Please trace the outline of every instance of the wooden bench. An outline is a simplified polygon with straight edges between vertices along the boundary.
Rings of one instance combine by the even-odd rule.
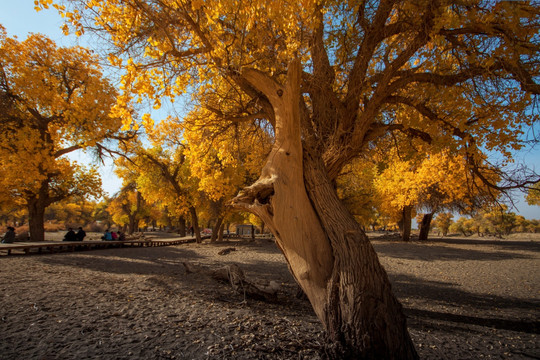
[[[70,242],[64,241],[23,242],[18,242],[6,244],[0,243],[0,254],[7,253],[7,255],[11,255],[13,250],[19,250],[27,254],[35,250],[38,253],[42,253],[45,249],[51,253],[65,251],[87,250],[108,248],[115,247],[135,247],[143,247],[168,246],[181,244],[193,241],[192,239],[181,238],[183,239],[173,239],[151,240],[144,239],[119,241],[96,241],[92,240],[86,241],[74,241]]]

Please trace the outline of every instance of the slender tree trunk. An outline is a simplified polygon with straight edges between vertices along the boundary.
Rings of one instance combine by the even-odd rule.
[[[192,205],[189,209],[191,216],[191,221],[196,239],[197,244],[198,243],[202,243],[202,240],[200,232],[196,210]]]
[[[46,207],[45,199],[39,198],[34,198],[28,201],[29,223],[29,229],[31,241],[44,241],[44,215]]]
[[[136,191],[136,210],[134,214],[133,213],[134,219],[134,231],[139,232],[140,230],[139,226],[140,222],[140,216],[143,202],[143,198],[141,193],[138,191]]]
[[[432,212],[433,213],[424,214],[420,226],[419,240],[428,240],[428,236],[430,229],[431,222],[433,218],[434,213]]]
[[[186,235],[186,220],[184,216],[182,215],[181,215],[178,220],[179,225],[178,228],[178,232],[181,237],[185,237]]]
[[[400,225],[401,237],[403,241],[410,241],[411,232],[412,220],[412,207],[410,206],[405,206],[402,210],[402,218],[400,221]]]
[[[259,216],[274,235],[278,246],[284,254],[293,275],[309,299],[315,312],[327,330],[332,358],[361,359],[415,359],[417,355],[408,333],[401,305],[393,295],[388,277],[366,235],[339,199],[318,152],[303,148],[300,127],[300,67],[298,62],[293,62],[290,66],[286,87],[269,81],[256,71],[246,71],[243,76],[268,97],[274,108],[276,123],[276,139],[271,153],[258,181],[241,192],[233,201],[233,205],[245,208]]]

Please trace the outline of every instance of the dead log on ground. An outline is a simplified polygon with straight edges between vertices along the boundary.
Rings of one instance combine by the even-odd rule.
[[[236,251],[236,248],[232,247],[228,247],[230,248],[226,248],[218,252],[218,255],[226,255],[233,251]]]
[[[187,273],[203,273],[218,281],[229,283],[236,292],[243,295],[246,298],[269,301],[275,301],[277,298],[277,292],[280,286],[276,281],[270,281],[268,285],[257,284],[250,280],[246,279],[245,275],[241,268],[236,264],[226,266],[213,270],[208,267],[196,264],[186,262],[182,262],[185,268]]]

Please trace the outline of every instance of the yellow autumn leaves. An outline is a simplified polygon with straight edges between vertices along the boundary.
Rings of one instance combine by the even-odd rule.
[[[401,218],[401,211],[406,207],[410,207],[419,211],[434,212],[460,210],[464,212],[469,212],[482,203],[486,204],[495,199],[498,194],[493,190],[493,198],[489,198],[489,189],[478,179],[471,176],[466,159],[462,156],[457,156],[446,151],[425,156],[420,154],[411,157],[407,160],[399,158],[395,151],[385,153],[385,161],[374,162],[374,159],[354,162],[347,167],[339,182],[339,194],[359,221],[366,226],[374,222],[379,218],[387,218],[389,222],[398,222]],[[498,180],[497,174],[493,170],[486,167],[483,175],[487,177],[495,184]]]
[[[101,195],[101,182],[95,167],[86,168],[68,159],[64,156],[76,150],[91,147],[115,134],[121,125],[121,120],[110,116],[110,110],[115,102],[116,91],[103,77],[97,58],[88,50],[80,47],[60,48],[51,40],[41,35],[30,35],[24,42],[5,36],[4,30],[0,26],[0,58],[1,88],[0,92],[2,112],[0,118],[0,197],[28,205],[32,202],[43,209],[50,204],[76,194],[86,197]]]

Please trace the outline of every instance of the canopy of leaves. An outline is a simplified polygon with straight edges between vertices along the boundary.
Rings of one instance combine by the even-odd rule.
[[[218,0],[181,2],[174,0],[72,0],[56,6],[79,33],[89,28],[105,31],[118,51],[110,54],[110,61],[126,70],[122,83],[123,93],[115,110],[128,122],[130,117],[129,99],[151,98],[158,109],[164,97],[174,98],[187,92],[195,92],[194,99],[224,122],[263,118],[265,122],[251,122],[255,127],[275,124],[274,114],[268,98],[255,88],[245,69],[256,69],[263,78],[282,82],[291,58],[302,60],[303,121],[304,145],[323,156],[330,178],[336,178],[343,167],[376,139],[389,133],[399,132],[420,139],[434,148],[448,148],[464,157],[473,171],[482,166],[482,150],[497,151],[510,159],[512,150],[521,148],[523,130],[538,120],[538,113],[531,110],[534,99],[530,94],[539,94],[539,8],[528,2],[466,1],[303,1],[298,2]],[[40,0],[40,7],[49,7],[52,0]],[[516,186],[510,182],[500,186]]]
[[[115,102],[116,92],[102,75],[97,58],[90,51],[80,47],[60,48],[52,41],[41,35],[31,35],[24,41],[6,37],[4,29],[0,29],[0,197],[22,202],[29,197],[47,194],[46,205],[73,195],[88,196],[100,196],[101,181],[95,168],[86,168],[67,159],[65,155],[76,150],[94,146],[105,139],[114,135],[121,126],[121,120],[110,116],[110,110]]]
[[[451,156],[446,151],[424,157],[420,156],[415,159],[405,161],[391,155],[386,168],[375,181],[375,188],[382,199],[381,203],[388,213],[397,213],[405,206],[413,206],[419,210],[426,209],[430,212],[436,212],[442,209],[460,210],[464,213],[469,213],[483,205],[496,201],[499,194],[488,187],[479,179],[470,176],[471,171],[467,169],[469,165],[465,158]],[[494,184],[498,182],[498,174],[488,167],[484,167],[482,176]]]

